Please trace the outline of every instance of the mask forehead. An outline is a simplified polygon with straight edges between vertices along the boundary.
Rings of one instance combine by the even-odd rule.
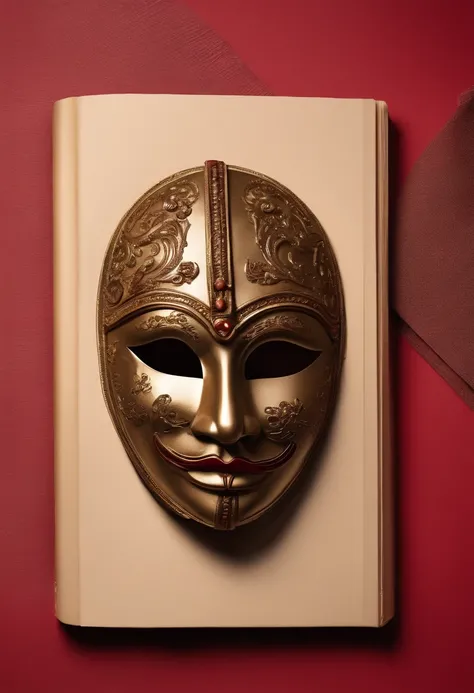
[[[217,337],[230,337],[234,326],[254,312],[266,309],[291,306],[316,312],[334,336],[339,336],[343,314],[342,288],[336,260],[328,238],[314,214],[292,193],[279,183],[260,174],[235,167],[227,167],[222,161],[208,161],[204,166],[179,173],[160,183],[142,196],[122,219],[108,249],[101,282],[101,308],[105,323],[109,326],[136,310],[177,302],[197,311],[214,326]]]
[[[343,315],[342,286],[335,256],[328,237],[318,220],[302,201],[281,184],[261,174],[231,166],[226,168],[227,180],[229,242],[232,256],[233,297],[238,323],[253,313],[268,309],[286,309],[290,307],[315,312],[333,337],[340,338]]]
[[[196,301],[204,306],[208,305],[208,294],[206,272],[205,199],[203,181],[203,167],[182,172],[166,179],[145,193],[122,218],[108,248],[103,268],[99,296],[99,309],[105,325],[108,329],[128,315],[166,302],[172,299],[185,306],[192,306]]]

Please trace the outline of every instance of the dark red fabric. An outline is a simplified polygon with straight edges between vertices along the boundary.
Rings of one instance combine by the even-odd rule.
[[[411,329],[410,342],[447,381],[474,410],[474,95],[462,95],[461,103],[454,116],[427,148],[415,165],[406,182],[397,210],[393,249],[394,304],[397,311]]]
[[[436,351],[413,330],[407,323],[402,321],[399,326],[400,333],[404,335],[407,340],[430,365],[436,370],[471,409],[474,409],[474,391],[464,378],[463,378],[449,365],[447,361],[443,360]],[[455,357],[457,352],[453,350],[453,354]]]
[[[51,221],[51,107],[53,100],[71,94],[124,91],[215,91],[330,96],[365,96],[386,99],[397,128],[398,183],[451,115],[459,95],[474,82],[473,3],[445,0],[334,0],[330,2],[299,0],[183,0],[179,2],[150,0],[4,0],[0,4],[0,236],[2,255],[0,282],[2,337],[0,341],[2,453],[0,457],[0,689],[1,693],[60,692],[227,691],[315,691],[464,693],[473,689],[472,641],[474,565],[474,508],[472,503],[474,431],[472,412],[403,338],[397,342],[396,382],[399,495],[399,619],[381,632],[231,632],[72,634],[57,625],[53,613],[52,306]]]

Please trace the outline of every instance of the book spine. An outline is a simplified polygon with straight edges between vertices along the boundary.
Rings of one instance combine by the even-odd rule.
[[[381,182],[378,186],[377,204],[378,226],[378,291],[379,303],[378,307],[379,345],[379,472],[379,540],[380,544],[379,585],[379,623],[382,627],[394,616],[394,491],[392,421],[391,397],[392,399],[389,318],[389,266],[388,255],[389,251],[388,224],[389,207],[388,194],[388,144],[389,132],[388,111],[385,103],[378,101],[377,116],[377,141],[378,173]]]
[[[79,592],[78,439],[78,331],[77,311],[78,281],[77,263],[78,257],[78,184],[77,99],[71,98],[57,102],[54,106],[53,119],[53,157],[54,295],[54,458],[55,512],[55,597],[57,618],[64,623],[80,624]]]

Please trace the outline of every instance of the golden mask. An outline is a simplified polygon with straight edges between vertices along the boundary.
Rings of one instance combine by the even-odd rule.
[[[154,497],[179,515],[217,529],[227,530],[257,519],[288,491],[306,463],[313,455],[332,414],[340,380],[345,330],[343,291],[337,262],[327,235],[312,212],[287,188],[264,175],[213,160],[203,166],[177,173],[146,192],[123,217],[110,242],[103,265],[98,297],[98,328],[101,381],[107,405],[117,431],[135,469]]]

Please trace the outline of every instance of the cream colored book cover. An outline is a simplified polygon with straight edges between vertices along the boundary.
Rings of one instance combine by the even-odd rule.
[[[393,617],[392,483],[388,336],[387,151],[387,108],[375,100],[130,94],[78,97],[57,102],[54,111],[56,611],[61,622],[83,626],[151,627],[381,626]],[[253,341],[272,331],[284,341],[303,352],[319,339],[311,367],[291,370],[294,355],[275,360],[280,371],[270,373],[271,359],[263,353],[260,364],[249,365]],[[194,367],[172,347],[181,372],[156,374],[146,346],[154,334],[164,349],[165,334],[193,347]],[[327,400],[332,403],[324,438],[308,461],[300,451],[315,435]],[[218,430],[223,459],[204,453]],[[161,428],[151,436],[141,424],[153,418]],[[269,429],[261,435],[254,409],[260,411]],[[280,246],[293,234],[285,265]],[[220,429],[206,412],[219,409]],[[249,449],[249,460],[230,451]],[[141,369],[129,371],[131,358]],[[331,382],[331,398],[323,388]]]

